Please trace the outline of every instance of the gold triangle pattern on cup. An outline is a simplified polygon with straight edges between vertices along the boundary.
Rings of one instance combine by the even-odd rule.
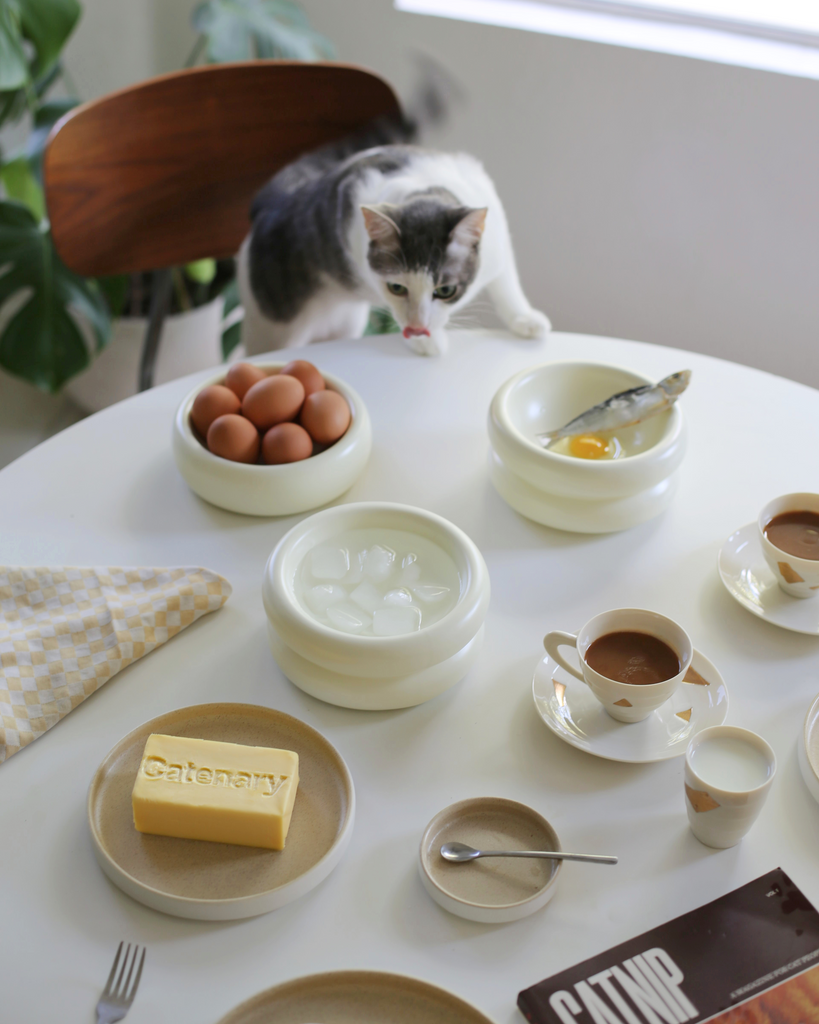
[[[677,717],[679,717],[688,723],[690,721],[693,708],[689,708],[689,709],[676,713]]]
[[[803,578],[786,562],[779,561],[777,565],[782,576],[786,583],[792,584],[796,583],[805,582]]]
[[[553,678],[552,681],[558,706],[563,707],[566,705],[566,700],[565,696],[566,688],[566,684],[560,682]]]
[[[703,686],[708,686],[711,684],[705,678],[690,666],[689,667],[683,679],[683,682]]]
[[[705,791],[694,790],[685,783],[685,791],[691,805],[696,813],[700,813],[719,808],[721,805],[716,801]]]
[[[614,701],[614,706],[627,707],[632,707],[633,705],[626,699],[624,698],[615,702]]]

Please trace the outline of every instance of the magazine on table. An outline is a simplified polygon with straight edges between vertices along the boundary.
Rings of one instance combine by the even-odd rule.
[[[519,993],[518,1007],[532,1024],[682,1024],[707,1021],[716,1024],[819,1024],[819,913],[780,867],[720,898],[555,975]]]

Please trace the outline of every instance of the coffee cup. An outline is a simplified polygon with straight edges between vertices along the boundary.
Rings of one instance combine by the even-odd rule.
[[[552,659],[566,671],[586,684],[611,717],[621,722],[631,723],[642,721],[669,699],[681,683],[691,664],[694,651],[690,637],[677,623],[661,614],[641,609],[618,609],[599,614],[588,621],[576,635],[554,630],[544,637],[544,647]],[[657,647],[657,640],[673,653],[680,668],[673,675],[656,682],[626,682],[611,678],[590,666],[586,659],[592,644],[603,637],[620,633],[634,633],[645,634],[654,642],[653,648]],[[566,661],[559,649],[564,646],[576,647],[582,672]]]
[[[760,813],[772,784],[776,769],[776,758],[773,750],[763,738],[748,730],[729,726],[713,726],[701,730],[690,741],[685,758],[685,801],[690,826],[697,839],[705,845],[716,848],[726,848],[736,845],[749,830]]]
[[[819,595],[819,538],[814,539],[817,558],[802,557],[775,544],[765,532],[776,518],[788,513],[812,513],[819,517],[819,494],[801,492],[784,495],[774,499],[763,508],[758,518],[759,536],[765,560],[776,578],[780,588],[792,597],[809,598]],[[809,550],[813,545],[802,545],[802,550]]]

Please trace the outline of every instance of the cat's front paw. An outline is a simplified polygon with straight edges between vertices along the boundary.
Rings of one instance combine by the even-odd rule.
[[[551,324],[547,316],[539,311],[533,309],[515,317],[509,323],[510,330],[521,337],[534,339],[545,337],[551,329]]]
[[[434,331],[429,335],[412,335],[408,337],[404,337],[404,342],[410,349],[418,354],[428,356],[441,356],[448,350],[448,339],[445,331]]]

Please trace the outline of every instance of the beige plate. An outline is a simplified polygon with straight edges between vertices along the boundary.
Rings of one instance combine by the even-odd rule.
[[[292,980],[265,991],[244,1003],[221,1019],[220,1024],[304,1024],[315,1021],[324,1024],[492,1024],[489,1018],[451,993],[425,982],[404,976],[381,972],[365,971],[341,971],[314,975]]]
[[[176,916],[206,920],[227,920],[258,915],[285,905],[318,885],[339,862],[352,834],[355,801],[353,781],[343,758],[323,736],[299,720],[274,709],[246,704],[218,703],[185,707],[149,721],[120,740],[104,759],[91,781],[88,796],[88,818],[98,862],[112,881],[133,898],[153,908]],[[149,835],[137,832],[133,825],[131,793],[147,737],[151,732],[294,750],[300,757],[300,781],[285,849],[280,852],[224,844]]]
[[[487,797],[460,801],[439,812],[428,825],[422,838],[419,851],[421,880],[428,892],[440,906],[459,916],[485,923],[513,921],[529,915],[546,904],[554,894],[562,862],[549,859],[488,858],[466,863],[449,863],[440,856],[440,847],[447,842],[458,841],[482,850],[561,850],[560,842],[550,823],[530,807],[508,799]]]

